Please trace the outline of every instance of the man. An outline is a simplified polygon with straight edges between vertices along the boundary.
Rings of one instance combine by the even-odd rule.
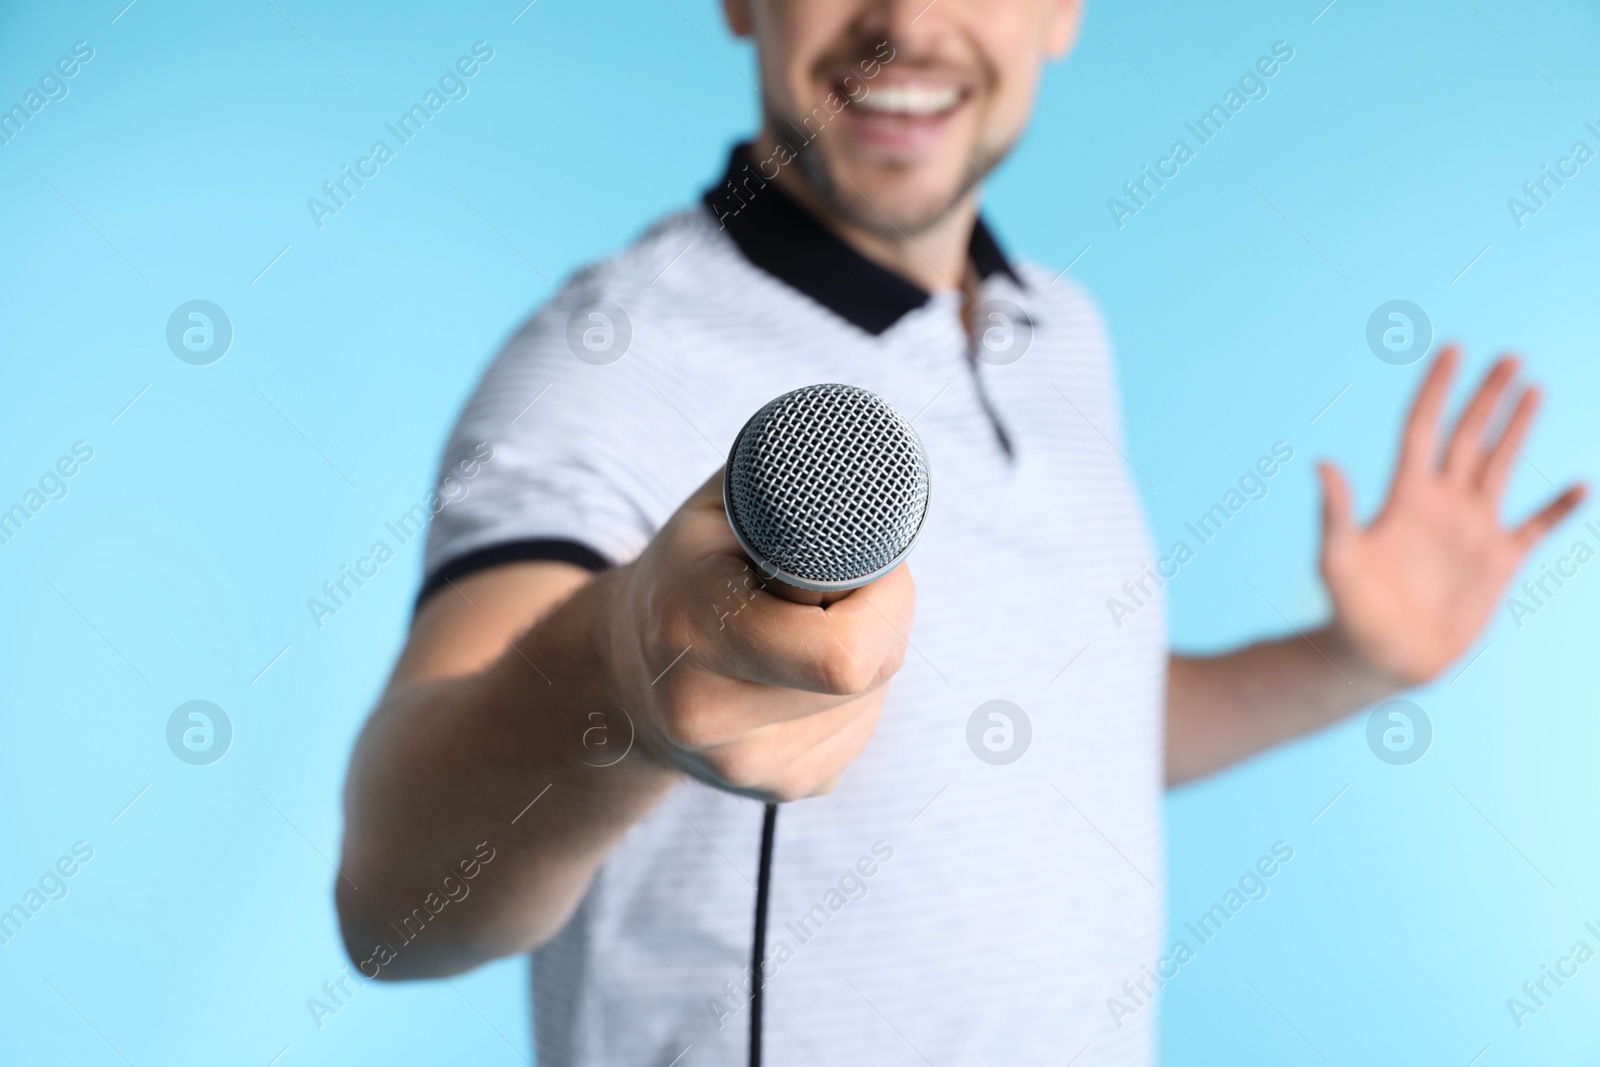
[[[352,761],[339,904],[347,946],[369,977],[430,978],[531,949],[540,1064],[742,1064],[762,1055],[770,1064],[1148,1064],[1155,1012],[1107,1010],[1163,956],[1161,789],[1215,770],[1433,677],[1469,648],[1528,549],[1579,503],[1576,487],[1509,532],[1495,512],[1538,398],[1513,387],[1514,363],[1498,362],[1439,448],[1455,352],[1437,358],[1406,425],[1393,490],[1371,526],[1357,524],[1344,478],[1326,465],[1323,568],[1334,616],[1320,629],[1208,659],[1169,656],[1146,526],[1117,449],[1118,419],[1104,335],[1092,305],[1070,282],[1008,260],[977,214],[978,184],[1023,132],[1044,61],[1066,54],[1079,25],[1076,0],[726,0],[731,28],[758,45],[764,123],[702,205],[665,220],[625,253],[578,276],[507,345],[478,388],[446,450],[444,473],[462,486],[431,529],[425,584],[409,640]],[[759,589],[723,517],[717,469],[743,419],[784,390],[832,380],[871,388],[914,418],[935,474],[932,513],[910,564],[822,609],[795,604]],[[1031,330],[1022,358],[980,359],[984,329]],[[1132,578],[1143,591],[1138,611],[1113,618],[1105,602]],[[764,943],[753,942],[758,882],[769,895]],[[763,804],[783,803],[762,864]],[[1505,402],[1515,411],[1502,434],[1488,419]],[[758,956],[764,1015],[752,1024]]]

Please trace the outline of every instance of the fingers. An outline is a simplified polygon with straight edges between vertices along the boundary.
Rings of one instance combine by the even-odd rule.
[[[701,486],[696,489],[684,503],[684,508],[698,512],[713,511],[720,513],[723,511],[723,493],[724,467],[719,467]]]
[[[762,685],[731,678],[703,674],[692,681],[692,693],[682,694],[687,699],[669,699],[662,709],[665,731],[674,744],[687,749],[706,750],[755,736],[785,724],[814,720],[825,722],[842,707],[881,692],[888,682],[882,682],[855,696],[836,696]]]
[[[700,665],[725,676],[765,685],[839,696],[860,694],[880,683],[898,666],[914,608],[914,586],[904,565],[865,588],[855,590],[826,608],[797,605],[759,589],[734,618],[708,635],[707,648],[696,658]]]
[[[1520,363],[1513,356],[1497,360],[1460,414],[1436,473],[1459,486],[1474,488],[1496,501],[1503,493],[1520,450],[1534,420],[1541,397],[1538,391],[1530,388],[1518,396],[1504,433],[1495,428],[1494,417],[1510,394]],[[1435,473],[1432,459],[1437,439],[1437,428],[1458,357],[1458,349],[1452,345],[1441,352],[1418,395],[1408,418],[1397,479]]]
[[[1514,358],[1501,358],[1486,374],[1477,392],[1461,412],[1451,437],[1443,464],[1443,476],[1459,485],[1469,485],[1477,481],[1483,464],[1485,430],[1491,425],[1491,416],[1498,408],[1502,397],[1516,374],[1519,364]]]
[[[875,703],[861,709],[836,732],[826,737],[794,761],[777,785],[785,799],[797,799],[799,795],[821,795],[832,791],[846,766],[858,756],[869,742],[879,720],[881,703]]]
[[[707,760],[756,742],[775,751],[782,751],[786,744],[806,747],[837,729],[849,718],[848,706],[874,697],[874,692],[855,698],[838,698],[758,686],[726,679],[697,683],[692,693],[666,702],[656,720],[662,738],[678,750],[694,753]]]
[[[1587,494],[1587,488],[1581,484],[1570,487],[1528,520],[1512,535],[1520,551],[1525,554],[1580,505]]]
[[[786,800],[826,790],[871,735],[888,681],[903,664],[916,590],[904,564],[864,589],[853,590],[822,606],[792,602],[774,595],[750,565],[724,513],[722,471],[703,482],[626,570],[627,580],[618,593],[613,644],[640,707],[648,709],[643,736],[661,758],[699,779],[745,795]]]
[[[1334,544],[1354,530],[1352,495],[1347,480],[1341,471],[1332,463],[1324,461],[1318,464],[1318,471],[1323,491],[1323,540],[1325,548]]]
[[[1435,360],[1414,401],[1403,432],[1401,458],[1397,477],[1412,477],[1431,473],[1441,414],[1459,358],[1457,346],[1447,345]]]
[[[1482,458],[1477,480],[1480,490],[1491,499],[1498,501],[1504,490],[1515,462],[1521,455],[1521,447],[1532,425],[1542,398],[1538,389],[1530,388],[1523,393],[1518,401],[1507,426]]]
[[[696,752],[693,758],[717,779],[741,791],[779,795],[780,799],[791,799],[816,792],[865,746],[875,727],[882,701],[870,696],[804,719],[770,725],[727,742]]]
[[[852,590],[825,608],[792,603],[766,590],[740,548],[723,512],[720,476],[714,475],[697,489],[642,556],[629,611],[649,637],[643,652],[642,679],[660,694],[675,694],[666,704],[710,702],[763,709],[763,718],[741,724],[745,730],[822,710],[846,699],[869,691],[887,681],[903,660],[904,633],[910,630],[915,587],[904,565],[872,584],[869,604],[866,590]],[[723,701],[729,686],[771,690],[766,693],[743,692],[742,699]],[[714,734],[727,724],[705,723]]]

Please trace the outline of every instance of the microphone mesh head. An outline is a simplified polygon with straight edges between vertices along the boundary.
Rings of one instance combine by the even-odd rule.
[[[724,482],[725,508],[736,536],[765,576],[813,590],[847,590],[879,578],[906,557],[920,532],[928,506],[930,485],[927,457],[914,428],[891,405],[868,390],[840,384],[820,384],[792,391],[766,404],[742,428],[729,455]]]

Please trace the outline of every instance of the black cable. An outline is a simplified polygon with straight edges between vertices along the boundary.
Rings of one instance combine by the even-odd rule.
[[[763,992],[762,968],[765,952],[771,862],[775,832],[777,804],[768,802],[765,806],[761,841],[752,954],[752,976],[750,1048],[749,1067],[760,1067],[761,1058]]]

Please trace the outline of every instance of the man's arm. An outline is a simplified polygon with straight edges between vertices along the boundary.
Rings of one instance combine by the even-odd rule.
[[[563,563],[516,564],[489,570],[449,585],[422,606],[388,689],[357,743],[345,791],[346,829],[336,894],[346,948],[369,979],[445,976],[544,943],[564,926],[611,847],[686,773],[720,788],[763,799],[791,799],[827,791],[872,734],[887,682],[902,662],[915,593],[904,566],[872,585],[870,606],[859,589],[824,608],[790,603],[760,589],[722,513],[720,476],[712,478],[674,515],[637,560],[594,577]]]
[[[1212,773],[1274,744],[1330,724],[1399,690],[1430,681],[1471,647],[1492,615],[1507,584],[1535,545],[1583,501],[1584,488],[1571,486],[1517,528],[1503,529],[1497,516],[1507,482],[1535,415],[1539,394],[1530,388],[1517,397],[1504,433],[1490,419],[1505,399],[1518,365],[1510,358],[1497,362],[1460,416],[1447,443],[1440,440],[1439,425],[1459,355],[1449,347],[1436,359],[1407,419],[1395,478],[1385,507],[1368,527],[1355,523],[1348,483],[1332,464],[1320,465],[1324,494],[1322,572],[1333,606],[1333,621],[1314,632],[1208,658],[1171,658],[1167,704],[1167,781],[1171,785]]]
[[[610,574],[591,581],[585,571],[566,563],[508,565],[474,574],[439,591],[421,608],[387,691],[365,728],[355,751],[346,788],[346,828],[337,898],[346,948],[368,977],[398,978],[448,975],[543,942],[565,923],[605,853],[672,783],[677,773],[652,761],[632,759],[603,773],[578,759],[587,710],[610,710],[598,678],[597,619],[605,613]],[[480,841],[493,850],[494,860],[469,882],[458,864],[472,861]],[[405,920],[419,907],[428,921],[421,933]],[[511,823],[536,796],[539,805]]]

